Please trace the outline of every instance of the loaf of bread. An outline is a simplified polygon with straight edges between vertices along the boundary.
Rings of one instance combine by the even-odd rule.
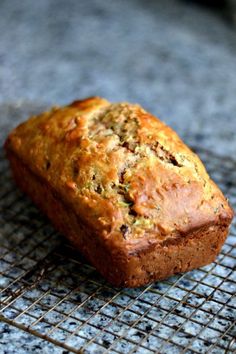
[[[53,108],[48,112],[33,117],[13,130],[7,139],[5,146],[15,180],[20,187],[48,217],[59,231],[66,236],[74,245],[109,282],[118,287],[136,287],[208,264],[213,261],[219,252],[227,235],[233,212],[224,196],[208,175],[200,160],[180,139],[175,132],[138,105],[126,103],[111,103],[101,98],[96,97],[74,102],[68,106],[60,108]]]

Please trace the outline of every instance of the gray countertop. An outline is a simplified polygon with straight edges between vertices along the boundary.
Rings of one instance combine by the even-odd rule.
[[[124,0],[108,1],[104,0],[76,1],[51,0],[31,1],[3,0],[0,4],[0,137],[2,142],[11,127],[31,114],[36,113],[54,104],[64,104],[78,98],[95,95],[103,96],[113,101],[125,100],[139,103],[169,124],[189,143],[213,150],[218,154],[235,156],[236,144],[236,33],[221,16],[185,2],[171,0],[159,1]],[[46,346],[45,342],[3,323],[0,327],[0,352],[11,353],[50,352],[62,353],[61,349],[53,349],[52,344]]]
[[[5,113],[9,106],[14,108],[15,118],[23,119],[28,115],[27,107],[35,105],[37,112],[38,106],[67,103],[79,97],[101,95],[113,101],[127,100],[141,104],[176,129],[181,136],[189,135],[202,144],[221,152],[234,154],[236,145],[236,120],[235,116],[236,108],[236,32],[219,15],[177,0],[153,1],[132,0],[128,2],[124,0],[108,1],[103,0],[77,1],[43,0],[32,4],[31,0],[22,1],[1,1],[0,8],[0,87],[1,121],[5,119]],[[17,109],[21,105],[19,114]]]

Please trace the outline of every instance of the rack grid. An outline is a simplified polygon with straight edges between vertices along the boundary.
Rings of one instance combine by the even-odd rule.
[[[234,219],[230,233],[216,261],[205,267],[136,289],[117,289],[112,287],[61,237],[23,194],[15,186],[11,179],[8,164],[1,149],[0,158],[0,320],[46,340],[70,352],[79,353],[201,353],[236,353],[236,301],[235,297],[236,289],[236,224]],[[213,179],[218,183],[223,191],[230,199],[231,204],[236,208],[236,161],[227,157],[220,157],[203,149],[197,149]]]

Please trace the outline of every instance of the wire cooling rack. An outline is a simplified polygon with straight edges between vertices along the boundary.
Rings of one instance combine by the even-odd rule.
[[[114,289],[89,265],[66,242],[51,226],[25,196],[12,183],[7,162],[2,151],[0,157],[0,320],[64,348],[65,352],[84,353],[229,353],[236,352],[235,336],[236,304],[235,294],[236,290],[236,272],[234,271],[236,263],[236,227],[235,222],[219,256],[215,262],[200,269],[137,289]],[[212,177],[220,186],[226,195],[230,197],[231,204],[236,208],[236,162],[228,158],[220,158],[204,150],[200,150],[199,153]]]

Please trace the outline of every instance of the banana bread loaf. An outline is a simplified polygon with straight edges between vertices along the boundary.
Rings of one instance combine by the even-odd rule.
[[[219,252],[227,235],[233,212],[220,190],[209,177],[201,161],[180,139],[175,132],[155,117],[148,113],[138,105],[123,103],[113,104],[102,98],[96,97],[74,102],[64,108],[53,108],[48,112],[33,117],[13,130],[6,141],[5,146],[15,180],[21,189],[27,193],[52,222],[96,268],[113,286],[134,287],[165,278],[175,273],[187,271],[212,262]]]

